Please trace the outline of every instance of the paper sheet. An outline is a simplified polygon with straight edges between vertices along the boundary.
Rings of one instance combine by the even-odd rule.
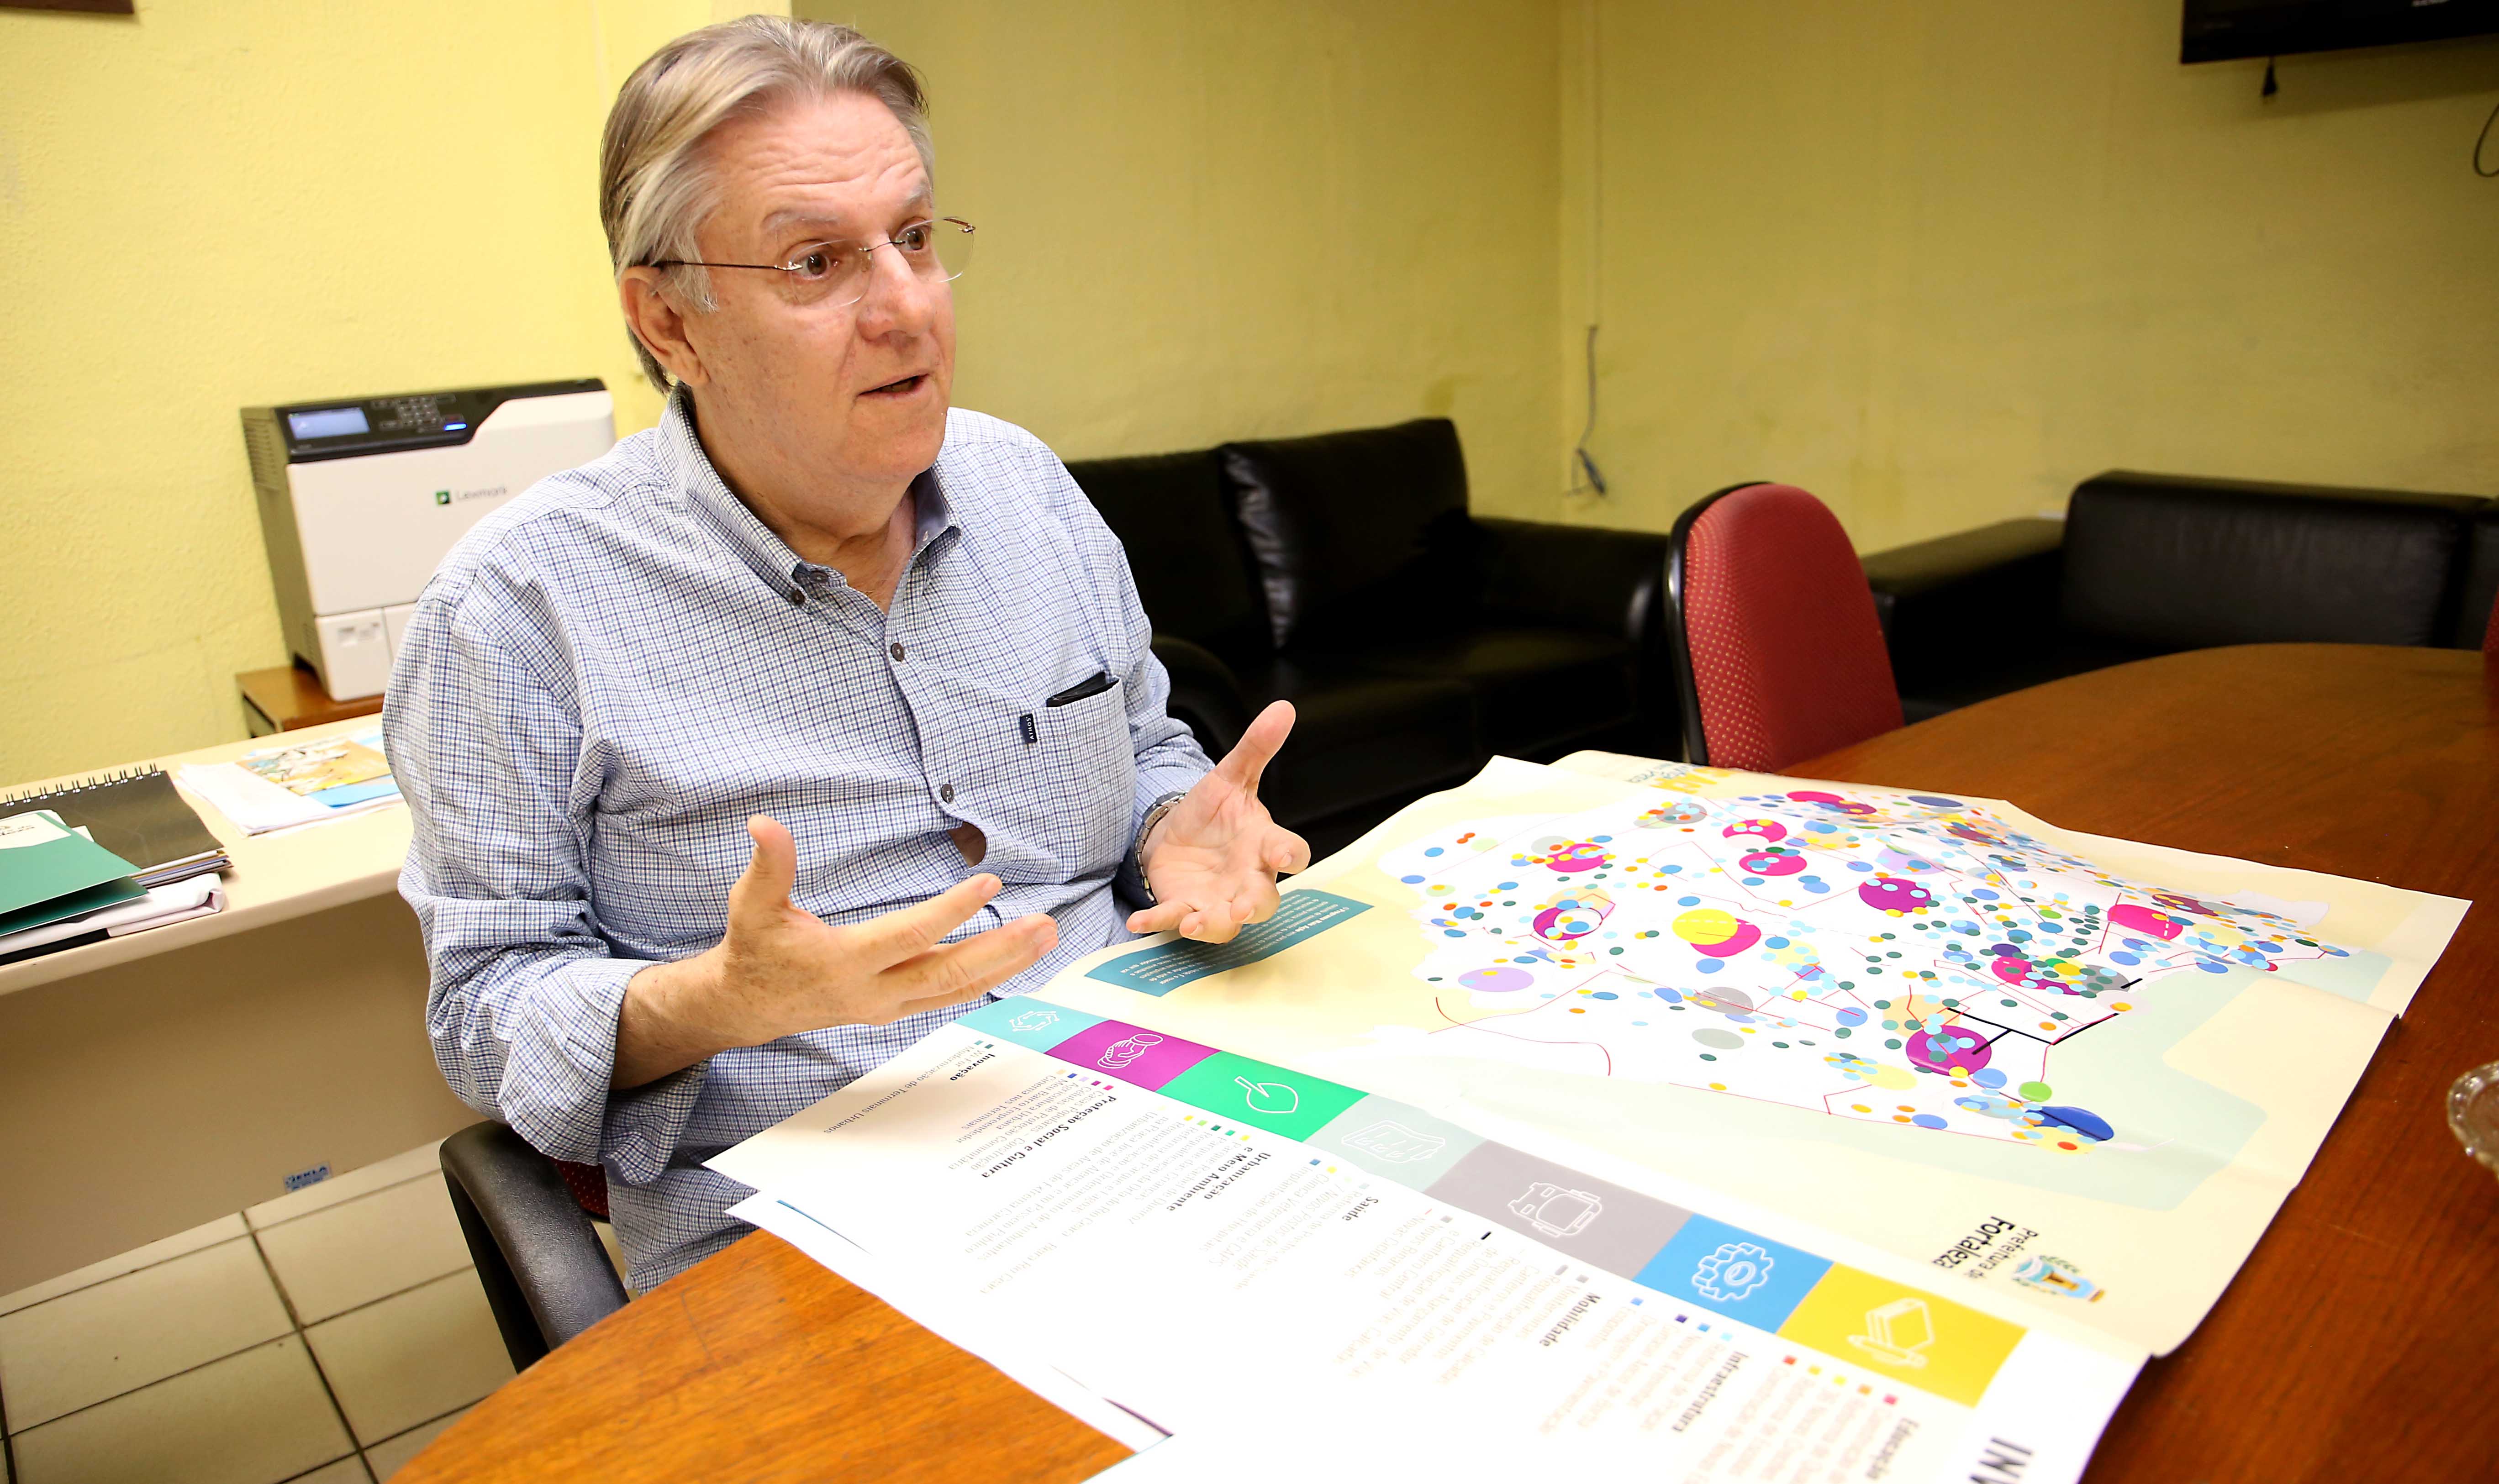
[[[1614,1478],[1631,1469],[1721,1479],[1963,1478],[1999,1458],[2029,1481],[2074,1479],[2142,1356],[2089,1332],[2013,1319],[1996,1296],[1945,1297],[1932,1276],[1860,1245],[1625,1169],[1580,1170],[1327,1081],[1028,998],[990,1005],[939,1030],[850,1088],[712,1162],[874,1261],[887,1295],[944,1296],[938,1313],[978,1316],[957,1335],[1018,1374],[1036,1363],[1176,1435],[1135,1468],[1247,1478],[1323,1459],[1496,1476],[1506,1469]]]
[[[1454,1122],[1527,1130],[1834,1231],[1937,1272],[1958,1291],[1988,1291],[2162,1353],[2183,1339],[2222,1292],[2313,1156],[2383,1036],[2450,939],[2468,903],[2378,885],[2062,831],[2002,802],[1649,763],[1635,783],[1499,759],[1467,787],[1422,800],[1300,879],[1280,918],[1219,950],[1160,940],[1113,948],[1066,971],[1046,992],[1073,1008],[1209,1043],[1395,1097]]]

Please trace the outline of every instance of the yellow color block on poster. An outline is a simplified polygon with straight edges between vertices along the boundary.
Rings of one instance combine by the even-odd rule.
[[[2026,1332],[2019,1327],[1921,1290],[1834,1264],[1777,1330],[1781,1337],[1866,1368],[1872,1373],[1975,1406],[1999,1367]]]

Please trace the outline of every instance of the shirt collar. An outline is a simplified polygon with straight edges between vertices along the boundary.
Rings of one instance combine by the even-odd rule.
[[[754,514],[727,486],[702,446],[696,428],[691,395],[681,384],[669,396],[660,427],[663,444],[680,486],[691,494],[696,508],[710,521],[739,558],[784,598],[802,599],[828,575],[838,584],[839,574],[802,559]],[[909,491],[915,502],[914,560],[946,532],[959,530],[959,523],[935,467],[915,477]]]

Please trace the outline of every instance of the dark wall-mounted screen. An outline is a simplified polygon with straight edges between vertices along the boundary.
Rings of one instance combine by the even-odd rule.
[[[2185,0],[2180,61],[2189,63],[2398,44],[2499,32],[2499,0]]]

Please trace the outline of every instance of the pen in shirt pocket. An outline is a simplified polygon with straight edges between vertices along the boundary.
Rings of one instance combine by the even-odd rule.
[[[1046,707],[1056,708],[1099,694],[1113,688],[1118,682],[1106,671],[1098,671],[1094,676],[1047,698]],[[1028,712],[1020,716],[1019,725],[1022,740],[1026,746],[1036,745],[1038,740],[1037,723],[1033,714]]]

